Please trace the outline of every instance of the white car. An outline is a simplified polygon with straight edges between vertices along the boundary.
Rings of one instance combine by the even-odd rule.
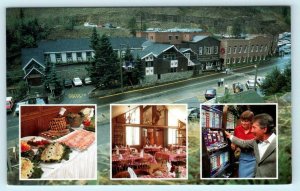
[[[15,115],[19,115],[20,107],[21,105],[25,105],[28,104],[28,101],[22,101],[24,102],[19,102],[16,104]]]
[[[257,79],[257,83],[260,87],[261,86],[265,79],[265,77],[262,77],[258,76]]]
[[[247,80],[246,85],[247,89],[254,89],[255,87],[254,88],[255,84],[255,80]]]
[[[83,84],[80,78],[78,77],[77,77],[73,79],[73,82],[74,86],[82,86]]]

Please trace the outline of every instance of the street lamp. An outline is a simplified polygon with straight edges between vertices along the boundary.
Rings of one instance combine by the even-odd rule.
[[[125,44],[120,44],[120,56],[119,57],[120,61],[119,65],[120,63],[120,70],[121,84],[121,91],[123,94],[123,68],[122,70],[123,67],[122,66],[123,62],[122,64],[123,58],[123,51],[122,53],[124,45]]]
[[[255,63],[254,67],[255,69],[255,74],[254,87],[255,92],[257,89],[257,77],[258,67]]]

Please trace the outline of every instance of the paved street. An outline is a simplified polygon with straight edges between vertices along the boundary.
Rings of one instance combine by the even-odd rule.
[[[229,88],[232,94],[232,84],[235,82],[239,82],[245,84],[248,79],[254,79],[255,71],[254,65],[235,70],[232,74],[228,75],[221,73],[216,73],[205,75],[191,79],[174,82],[154,87],[150,87],[138,90],[134,90],[122,93],[93,98],[89,98],[88,94],[93,88],[93,86],[74,87],[65,91],[65,96],[61,103],[62,104],[97,104],[98,120],[98,144],[109,142],[109,134],[110,130],[109,126],[110,110],[109,108],[111,103],[127,104],[132,103],[189,103],[189,107],[194,107],[205,101],[204,95],[206,88],[216,88],[219,96],[224,94],[224,87],[217,87],[217,82],[220,77],[224,78],[224,84],[228,84]],[[287,55],[282,58],[275,58],[268,64],[260,65],[258,69],[258,76],[264,76],[276,66],[280,69],[284,69],[286,65],[290,60],[290,55]],[[7,117],[7,131],[8,147],[16,143],[18,136],[18,117],[8,114]]]

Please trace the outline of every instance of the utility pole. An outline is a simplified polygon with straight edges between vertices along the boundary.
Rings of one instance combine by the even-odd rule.
[[[120,59],[119,57],[120,61],[120,64],[119,62],[120,66],[120,70],[121,84],[121,91],[123,94],[124,89],[123,91],[123,70],[122,63],[123,59],[122,52],[123,49],[122,48],[123,44],[120,44]]]
[[[255,77],[254,86],[254,90],[257,91],[257,77],[258,67],[255,63],[254,68],[255,66]]]

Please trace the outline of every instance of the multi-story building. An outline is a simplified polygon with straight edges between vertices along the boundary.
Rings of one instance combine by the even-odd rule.
[[[255,62],[264,61],[268,55],[272,54],[274,47],[273,49],[274,44],[273,39],[271,36],[265,35],[253,35],[243,39],[221,39],[220,57],[223,62],[225,67],[231,67],[232,65],[244,63],[251,63]]]
[[[136,33],[137,38],[138,37],[143,37],[153,42],[158,43],[168,44],[177,45],[181,44],[184,42],[188,42],[192,40],[195,36],[202,35],[208,35],[211,33],[205,32],[201,29],[195,29],[191,28],[183,29],[176,28],[164,30],[162,30],[158,28],[152,28],[145,31],[140,31]]]
[[[44,71],[46,63],[50,63],[54,64],[58,66],[67,65],[74,65],[73,70],[80,65],[84,65],[93,59],[94,55],[94,51],[90,46],[90,39],[86,38],[80,39],[70,39],[48,40],[39,42],[37,48],[28,48],[22,49],[22,68],[24,72],[24,79],[26,79],[29,85],[37,86],[42,84],[42,79],[44,75]],[[144,38],[120,38],[109,38],[113,49],[118,55],[124,54],[127,48],[133,50],[142,49],[142,44],[147,40]],[[85,71],[78,72],[83,75],[87,71],[82,66],[80,70],[84,70]]]

